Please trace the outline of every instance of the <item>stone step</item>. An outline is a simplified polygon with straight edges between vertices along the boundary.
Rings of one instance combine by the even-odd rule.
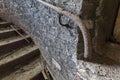
[[[31,41],[30,36],[26,35],[23,36],[25,37],[22,37],[18,35],[19,36],[15,36],[5,39],[0,39],[0,55],[7,53],[11,51],[22,47],[29,44],[25,39],[29,40],[31,43],[32,39]]]
[[[39,59],[37,59],[27,65],[24,66],[13,72],[7,76],[1,79],[2,80],[32,80],[36,75],[40,74],[42,70],[41,67],[40,62],[39,64]],[[43,79],[35,79],[38,80],[45,80]]]
[[[29,60],[35,57],[35,56],[39,56],[40,53],[38,47],[32,44],[28,46],[26,46],[18,50],[13,52],[14,53],[11,53],[7,56],[1,59],[0,62],[0,77],[3,73],[7,72],[7,69],[8,71],[14,67],[19,64],[23,64],[27,62],[29,61],[27,60]]]

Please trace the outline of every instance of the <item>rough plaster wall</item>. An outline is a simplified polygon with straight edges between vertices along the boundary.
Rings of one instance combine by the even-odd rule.
[[[78,39],[77,26],[71,20],[71,25],[73,28],[74,29],[69,29],[60,25],[59,26],[58,17],[58,13],[57,13],[51,9],[41,4],[35,0],[3,0],[1,4],[1,8],[2,8],[7,12],[4,12],[8,15],[9,13],[9,18],[8,16],[6,17],[11,19],[8,19],[15,22],[13,23],[19,24],[20,21],[23,27],[25,25],[24,29],[30,34],[40,48],[42,54],[51,68],[52,71],[56,80],[74,80],[76,74],[77,68],[77,55],[76,57],[77,49],[77,43]],[[75,13],[79,15],[80,13],[82,0],[46,0],[49,2],[57,5]],[[64,17],[62,20],[64,20],[64,22],[66,22],[70,19]],[[13,19],[14,17],[14,21]]]

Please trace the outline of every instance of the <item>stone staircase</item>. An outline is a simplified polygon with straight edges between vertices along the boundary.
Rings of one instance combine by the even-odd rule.
[[[30,36],[26,34],[23,30],[18,27],[15,27],[13,28],[14,25],[10,23],[2,21],[1,19],[0,22],[0,80],[43,80],[45,79],[39,77],[37,78],[35,77],[40,76],[42,69],[41,71],[41,66],[39,62],[40,62],[39,60],[40,52],[38,48],[34,43],[30,37]]]

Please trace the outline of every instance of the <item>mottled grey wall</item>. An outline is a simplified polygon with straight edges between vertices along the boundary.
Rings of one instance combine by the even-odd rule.
[[[60,25],[58,20],[58,13],[51,9],[41,4],[36,0],[2,0],[0,9],[1,8],[3,12],[4,13],[0,15],[4,15],[4,18],[7,17],[8,21],[12,21],[16,24],[18,24],[22,25],[22,29],[23,27],[27,33],[31,35],[35,42],[40,48],[42,54],[46,60],[52,71],[56,80],[74,80],[77,70],[77,55],[76,57],[77,52],[77,48],[78,36],[76,23],[75,25],[74,22],[70,21],[73,28],[71,29],[65,27]],[[82,0],[46,0],[46,1],[64,8],[70,11],[75,13],[76,15],[80,15],[80,12],[82,4]],[[67,22],[69,19],[65,17],[63,17],[64,22]]]

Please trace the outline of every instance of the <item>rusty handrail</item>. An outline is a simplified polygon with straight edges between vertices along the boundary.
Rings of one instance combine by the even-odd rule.
[[[38,0],[39,2],[51,8],[59,13],[64,15],[68,17],[74,21],[76,22],[80,29],[82,33],[84,42],[84,58],[90,58],[92,53],[92,42],[89,31],[88,30],[86,26],[85,26],[80,18],[74,14],[59,7],[57,7],[53,5],[42,0]]]

